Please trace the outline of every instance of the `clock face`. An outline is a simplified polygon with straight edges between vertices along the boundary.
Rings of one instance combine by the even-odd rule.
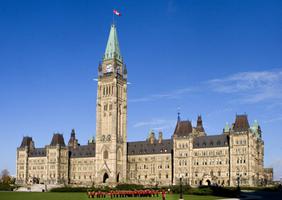
[[[112,65],[110,64],[106,66],[106,72],[108,73],[113,71]]]

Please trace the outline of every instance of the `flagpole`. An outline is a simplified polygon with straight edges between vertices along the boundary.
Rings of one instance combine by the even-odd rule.
[[[113,11],[112,13],[112,17],[113,23],[112,21],[113,25],[115,25],[114,16],[115,15]],[[113,8],[113,10],[114,10],[114,9]]]

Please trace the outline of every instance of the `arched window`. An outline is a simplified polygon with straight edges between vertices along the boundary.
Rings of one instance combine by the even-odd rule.
[[[117,153],[117,160],[120,161],[122,160],[122,153],[120,149],[119,149]]]
[[[106,159],[108,159],[108,151],[106,149],[103,154],[103,158]]]

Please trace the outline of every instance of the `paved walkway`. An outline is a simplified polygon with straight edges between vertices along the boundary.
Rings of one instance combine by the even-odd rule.
[[[18,188],[16,191],[17,192],[42,192],[42,190],[45,190],[45,188],[46,190],[45,185],[41,184],[34,184],[32,185]],[[61,187],[63,185],[47,185],[47,190],[49,190],[53,188]]]

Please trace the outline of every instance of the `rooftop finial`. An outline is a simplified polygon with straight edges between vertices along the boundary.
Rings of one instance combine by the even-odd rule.
[[[178,115],[177,120],[178,122],[181,121],[180,114],[180,107],[178,107],[177,110],[178,110],[177,115]]]

